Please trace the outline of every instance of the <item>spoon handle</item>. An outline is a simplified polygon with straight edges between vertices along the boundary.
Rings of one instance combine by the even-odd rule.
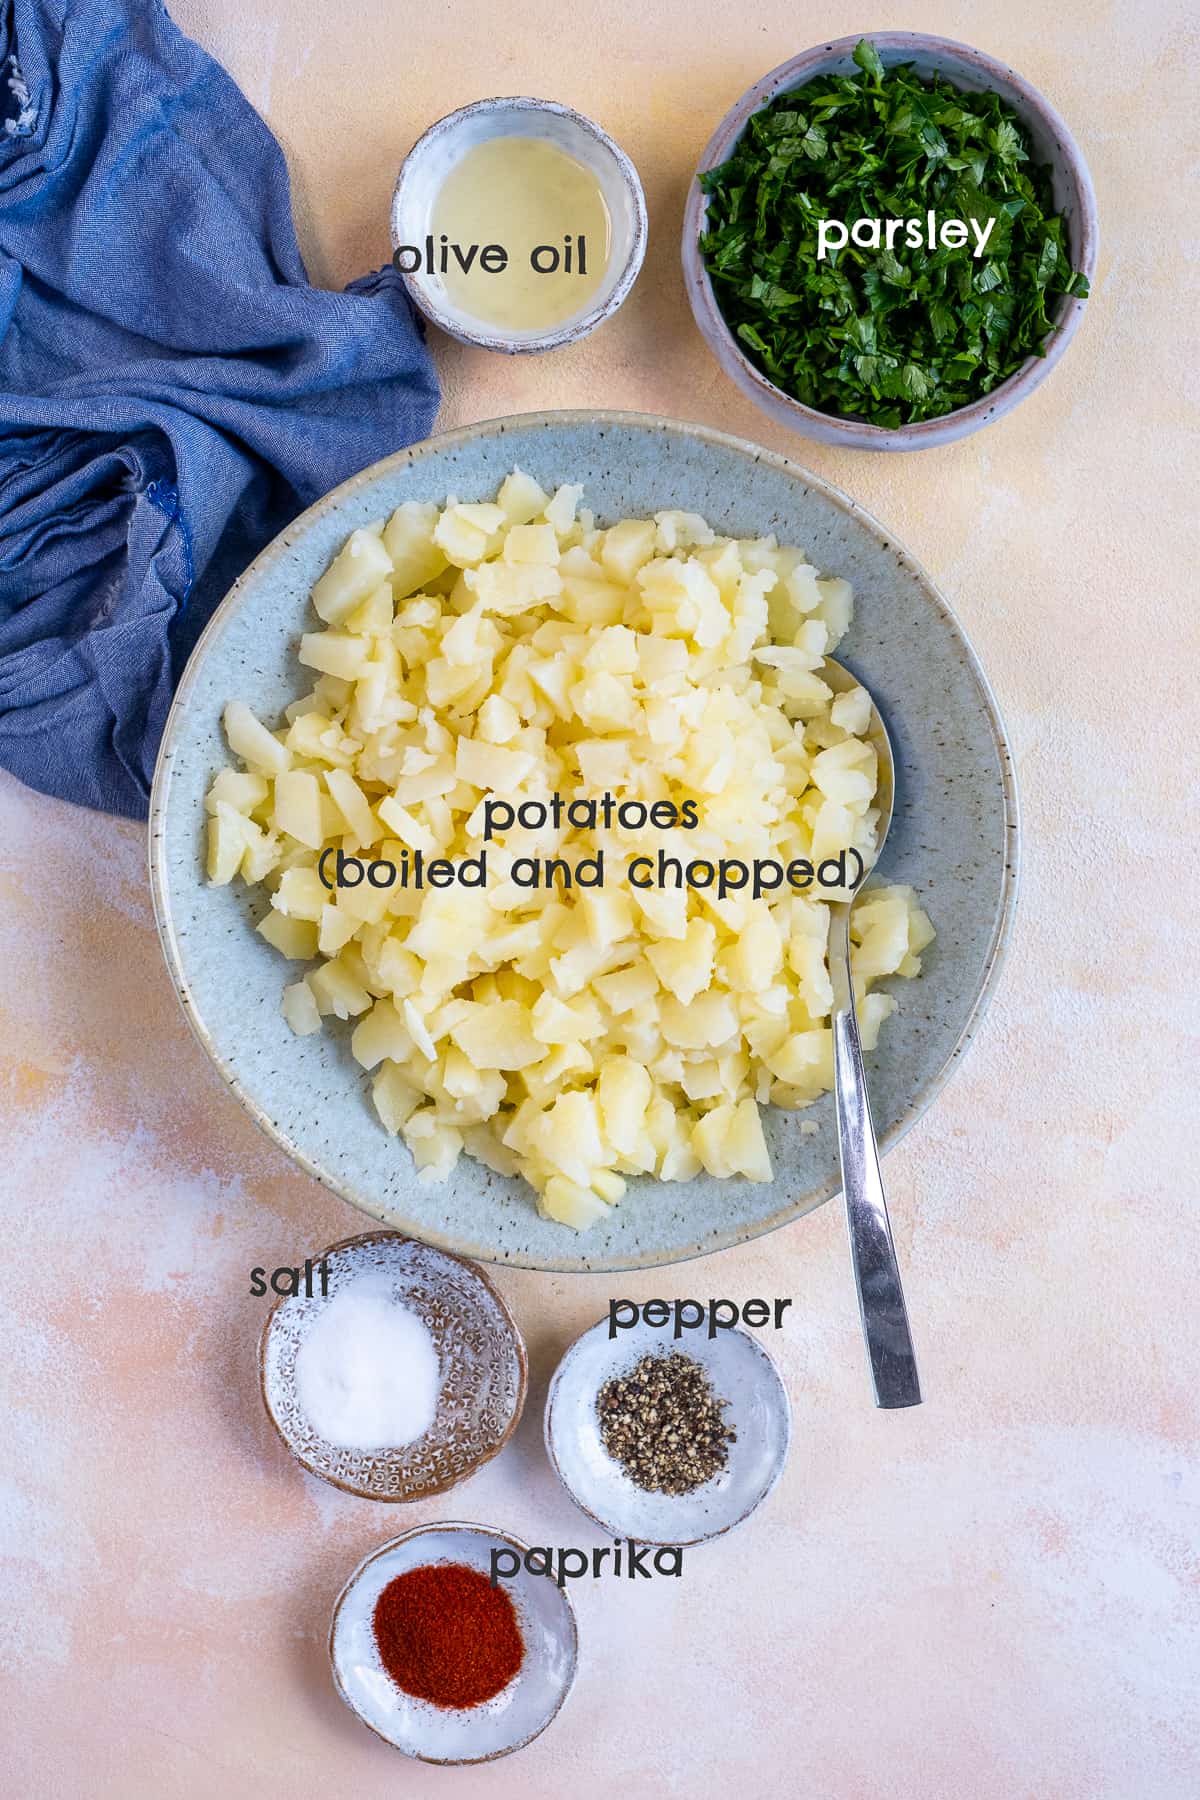
[[[831,906],[828,968],[834,994],[832,1024],[836,1110],[842,1178],[853,1267],[877,1407],[898,1408],[920,1404],[921,1396],[913,1346],[889,1221],[867,1089],[850,970],[849,903]]]

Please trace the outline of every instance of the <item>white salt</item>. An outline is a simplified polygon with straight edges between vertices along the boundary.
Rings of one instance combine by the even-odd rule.
[[[296,1354],[296,1383],[301,1408],[322,1438],[336,1447],[366,1450],[402,1447],[424,1435],[433,1423],[441,1386],[441,1373],[431,1331],[417,1315],[394,1298],[391,1279],[383,1274],[363,1274],[341,1288],[322,1307]]]

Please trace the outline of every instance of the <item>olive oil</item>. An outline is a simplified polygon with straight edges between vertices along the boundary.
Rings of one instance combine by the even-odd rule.
[[[476,320],[510,331],[546,331],[583,311],[601,284],[609,261],[611,229],[607,206],[598,180],[584,165],[545,139],[504,135],[476,145],[452,168],[435,200],[432,219],[438,270],[450,302]]]

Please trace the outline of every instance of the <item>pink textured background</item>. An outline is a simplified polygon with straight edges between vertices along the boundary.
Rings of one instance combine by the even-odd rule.
[[[251,7],[228,0],[178,0],[175,16],[228,65],[285,141],[313,279],[334,285],[387,258],[387,200],[401,154],[434,116],[483,93],[534,92],[570,101],[608,125],[642,169],[652,218],[647,269],[620,318],[585,345],[549,359],[492,359],[440,344],[445,423],[545,406],[618,405],[699,418],[788,450],[883,516],[950,593],[990,672],[1016,744],[1024,804],[1025,880],[1016,941],[998,999],[966,1066],[886,1166],[929,1402],[917,1413],[881,1416],[870,1408],[840,1219],[833,1207],[740,1253],[620,1284],[633,1294],[795,1295],[777,1351],[795,1397],[795,1447],[782,1487],[736,1537],[688,1555],[682,1583],[577,1583],[583,1662],[576,1690],[553,1730],[517,1759],[478,1771],[425,1771],[376,1742],[333,1697],[323,1652],[331,1601],[356,1559],[410,1519],[466,1515],[557,1545],[599,1541],[557,1489],[540,1449],[540,1406],[555,1357],[607,1304],[610,1282],[500,1273],[531,1343],[531,1406],[514,1448],[448,1500],[396,1514],[303,1477],[259,1411],[252,1359],[264,1305],[246,1295],[251,1265],[290,1262],[355,1229],[358,1216],[296,1172],[245,1121],[190,1039],[158,957],[139,831],[0,785],[3,1206],[0,1789],[6,1796],[109,1800],[502,1795],[534,1800],[789,1793],[811,1800],[1190,1800],[1200,1789],[1197,1460],[1194,738],[1194,368],[1194,37],[1176,0],[1126,7],[983,0],[972,7],[792,7],[497,0],[485,10],[440,1]],[[1083,141],[1098,187],[1104,256],[1087,319],[1062,369],[1013,416],[964,444],[906,459],[843,456],[771,429],[716,371],[684,308],[675,241],[688,175],[714,121],[752,80],[796,49],[864,25],[945,31],[1008,59],[1057,103]]]

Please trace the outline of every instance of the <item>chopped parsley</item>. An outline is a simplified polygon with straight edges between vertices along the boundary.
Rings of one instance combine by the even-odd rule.
[[[1054,212],[1049,170],[1035,162],[1026,128],[997,94],[960,91],[940,77],[925,81],[907,64],[885,70],[874,47],[864,39],[855,49],[856,76],[822,75],[753,114],[730,160],[699,177],[709,203],[700,247],[722,313],[748,358],[780,389],[815,409],[889,428],[942,416],[985,396],[1043,348],[1061,295],[1087,296],[1087,280],[1072,269],[1064,220]],[[908,250],[903,230],[894,244],[863,248],[850,241],[817,260],[819,220],[926,219],[929,211],[990,227],[984,256],[975,257],[976,233],[960,247]]]

